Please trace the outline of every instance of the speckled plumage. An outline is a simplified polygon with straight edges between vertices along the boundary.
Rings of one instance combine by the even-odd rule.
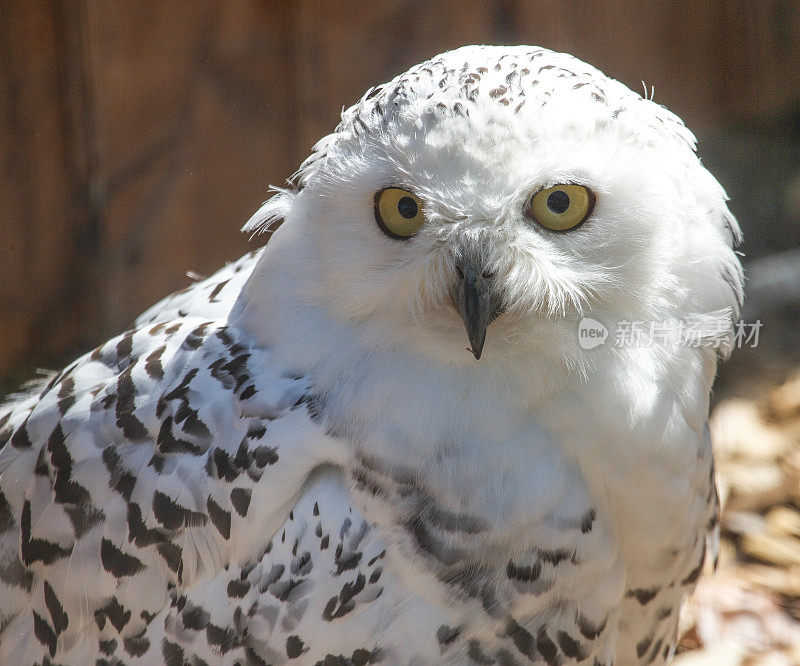
[[[580,348],[576,335],[580,317],[665,321],[739,307],[741,270],[731,247],[739,235],[721,188],[694,156],[692,136],[676,116],[570,56],[530,47],[468,47],[439,56],[368,92],[302,166],[294,189],[278,191],[245,227],[254,232],[284,220],[268,245],[153,307],[128,331],[70,365],[48,383],[0,408],[0,663],[27,664],[547,664],[664,664],[674,644],[679,605],[698,577],[718,511],[706,417],[717,352],[710,347]],[[460,256],[479,255],[502,292],[504,313],[490,325],[480,361],[467,352],[463,326],[450,298]],[[589,185],[598,199],[590,219],[575,232],[555,235],[524,219],[525,198],[544,187],[569,181]],[[425,224],[409,242],[389,239],[375,225],[374,193],[387,186],[404,187],[425,201]]]

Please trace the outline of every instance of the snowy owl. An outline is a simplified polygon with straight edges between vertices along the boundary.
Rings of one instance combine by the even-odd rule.
[[[325,664],[664,664],[674,651],[679,607],[697,579],[716,529],[717,502],[707,424],[708,396],[722,347],[670,338],[644,345],[580,344],[579,322],[673,322],[725,313],[725,329],[736,318],[742,291],[741,267],[732,247],[740,238],[722,188],[694,156],[694,137],[675,115],[573,57],[539,48],[474,46],[448,51],[367,92],[303,163],[291,188],[277,190],[244,227],[252,234],[280,225],[266,246],[152,307],[127,330],[0,410],[0,664]]]

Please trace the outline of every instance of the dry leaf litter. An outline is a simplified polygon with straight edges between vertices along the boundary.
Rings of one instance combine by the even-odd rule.
[[[784,666],[800,664],[800,373],[758,401],[731,399],[719,404],[712,413],[710,426],[716,454],[718,484],[722,502],[720,555],[718,571],[705,571],[682,617],[682,639],[674,666]]]

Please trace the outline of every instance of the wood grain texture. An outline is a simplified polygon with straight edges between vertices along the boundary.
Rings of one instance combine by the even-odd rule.
[[[92,335],[85,325],[97,317],[88,295],[96,290],[95,261],[97,228],[86,198],[89,168],[83,135],[83,83],[80,65],[73,62],[74,46],[65,36],[72,35],[71,18],[58,3],[29,2],[22,12],[4,4],[0,10],[0,57],[3,63],[0,85],[0,115],[3,119],[0,134],[0,199],[3,203],[3,249],[0,276],[0,373],[9,371],[15,364],[35,358],[49,358],[55,350],[85,344]]]

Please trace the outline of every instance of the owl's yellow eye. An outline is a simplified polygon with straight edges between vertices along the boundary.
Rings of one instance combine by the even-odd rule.
[[[412,193],[403,189],[391,187],[378,191],[375,196],[375,218],[381,230],[389,236],[396,239],[407,239],[418,233],[424,221],[422,202]]]
[[[534,195],[525,206],[525,213],[532,218],[542,226],[552,231],[562,232],[574,229],[584,222],[591,214],[595,201],[595,196],[590,190],[583,186],[572,184],[561,184],[540,191]]]

